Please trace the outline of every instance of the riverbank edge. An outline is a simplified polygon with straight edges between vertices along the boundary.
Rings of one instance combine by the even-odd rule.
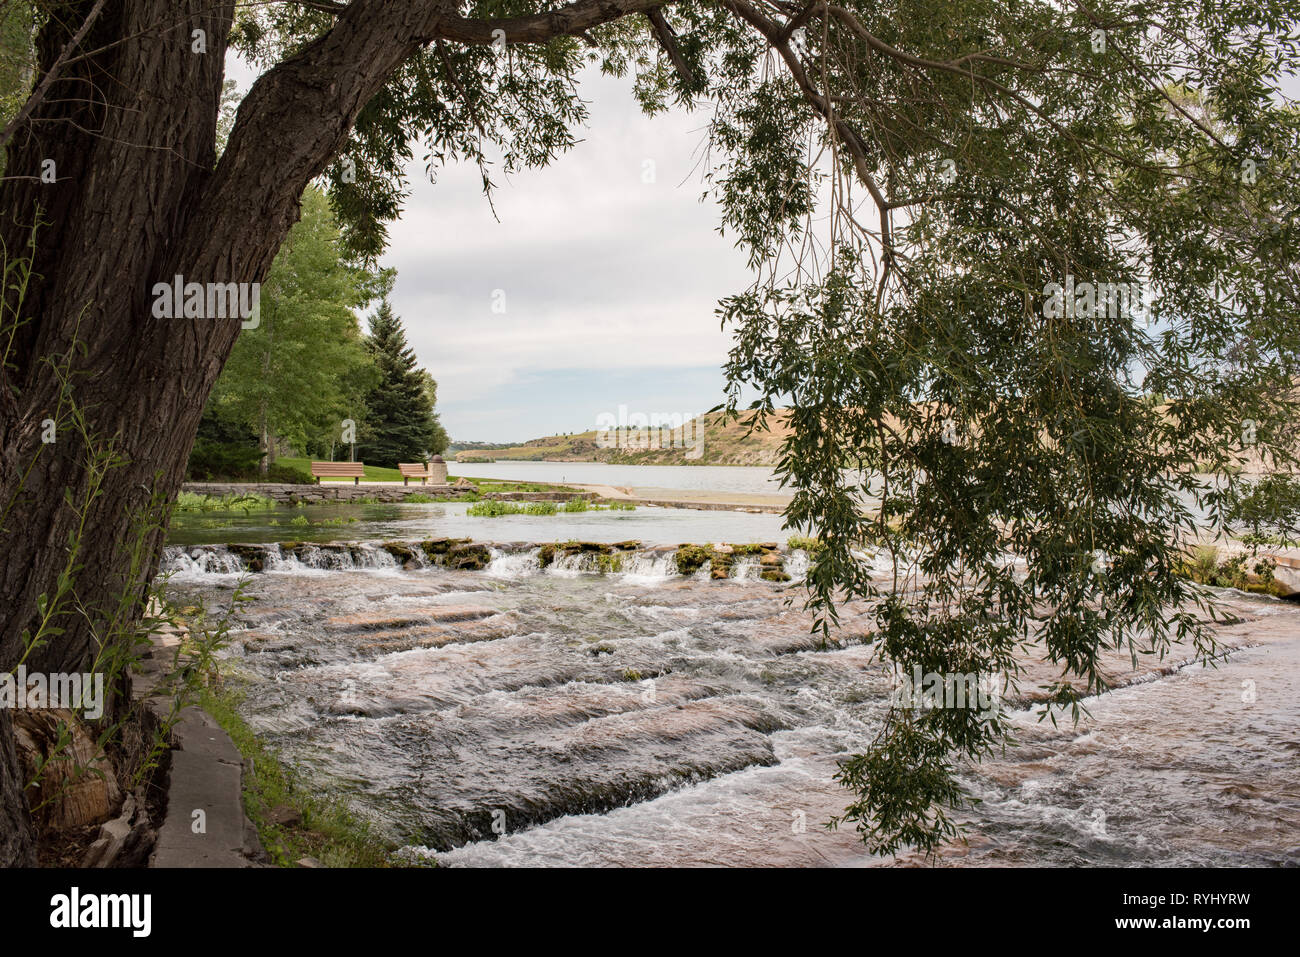
[[[257,866],[265,856],[252,823],[244,812],[242,796],[242,759],[230,738],[204,709],[191,705],[181,710],[170,730],[166,808],[148,864],[149,868],[243,868]],[[180,649],[186,634],[179,625],[165,625],[151,636],[151,647],[140,661],[132,679],[132,696],[162,724],[170,720],[175,699],[164,679],[186,660]]]
[[[197,702],[182,709],[170,730],[165,810],[147,866],[151,868],[251,868],[276,866],[310,868],[331,866],[317,858],[342,857],[341,866],[392,866],[397,846],[380,838],[342,802],[324,802],[301,785],[295,774],[237,714],[237,693],[225,685],[228,676],[222,674],[216,686],[204,687]],[[133,674],[133,697],[161,723],[168,720],[175,700],[163,681],[187,660],[181,649],[188,632],[182,623],[163,626],[151,639],[151,647]]]

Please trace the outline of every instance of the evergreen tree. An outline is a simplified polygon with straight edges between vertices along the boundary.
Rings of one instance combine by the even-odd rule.
[[[393,468],[400,462],[418,462],[434,451],[437,437],[441,432],[433,413],[433,403],[426,383],[427,373],[419,367],[413,351],[407,344],[401,320],[393,312],[386,295],[370,322],[370,332],[367,345],[379,374],[379,383],[370,391],[367,401],[368,412],[364,440],[358,447],[358,457],[371,464]]]

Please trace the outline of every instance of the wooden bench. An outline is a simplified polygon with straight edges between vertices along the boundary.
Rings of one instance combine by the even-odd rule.
[[[354,477],[354,485],[359,485],[359,479],[364,476],[364,462],[326,462],[312,461],[310,469],[312,476],[316,478],[316,483],[320,485],[321,477]]]
[[[428,470],[425,463],[399,463],[398,467],[399,471],[403,478],[404,485],[408,485],[411,478],[419,478],[422,484],[426,484],[429,477]]]

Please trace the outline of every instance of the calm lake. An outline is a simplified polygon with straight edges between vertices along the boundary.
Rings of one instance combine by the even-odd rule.
[[[778,495],[784,493],[771,469],[763,467],[719,466],[649,466],[615,465],[591,462],[498,462],[494,463],[448,463],[450,472],[458,476],[495,478],[521,482],[599,484],[623,487],[712,491]]]

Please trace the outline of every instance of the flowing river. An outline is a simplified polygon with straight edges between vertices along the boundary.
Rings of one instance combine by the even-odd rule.
[[[837,761],[865,747],[880,727],[892,683],[871,653],[869,607],[848,606],[836,642],[823,646],[811,634],[800,583],[807,556],[781,548],[788,583],[765,581],[757,558],[737,561],[726,578],[677,574],[673,545],[626,547],[614,565],[593,550],[546,559],[536,546],[502,541],[485,549],[482,568],[459,571],[429,562],[418,548],[291,543],[242,549],[188,541],[168,547],[163,563],[173,601],[221,607],[241,573],[252,579],[226,663],[245,684],[242,711],[255,729],[319,789],[343,795],[412,856],[434,856],[443,865],[722,865],[849,866],[926,863],[915,855],[883,860],[867,853],[850,828],[833,831],[822,826],[851,799],[833,780]],[[1183,664],[1192,653],[1179,647],[1163,662],[1115,654],[1106,667],[1118,689],[1095,699],[1082,725],[1039,723],[1034,711],[1017,712],[1018,746],[962,775],[979,805],[963,814],[970,843],[944,847],[937,864],[1300,865],[1300,606],[1227,592],[1221,639],[1236,650],[1213,669]],[[492,525],[492,535],[521,542],[523,529]],[[754,525],[749,540],[782,540],[765,526]],[[1049,682],[1052,670],[1030,667],[1029,685]],[[708,541],[673,529],[660,540]]]

